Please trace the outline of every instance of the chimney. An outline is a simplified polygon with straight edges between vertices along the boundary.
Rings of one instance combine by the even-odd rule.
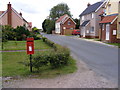
[[[8,20],[7,21],[8,25],[12,25],[12,11],[10,1],[8,5],[7,4],[8,8],[7,6],[8,10],[7,18]]]
[[[19,15],[22,16],[22,13],[20,11]]]
[[[87,6],[88,7],[92,4],[88,3]]]

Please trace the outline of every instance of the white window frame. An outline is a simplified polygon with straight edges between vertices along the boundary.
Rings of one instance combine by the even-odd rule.
[[[105,25],[103,23],[102,25],[102,29],[104,32],[104,29]]]
[[[82,16],[82,20],[85,20],[85,16]]]
[[[92,27],[90,29],[90,33],[94,33],[96,31],[94,29],[96,28]]]
[[[71,21],[68,21],[68,25],[71,25]]]
[[[94,18],[94,13],[93,14],[92,12],[91,17]]]

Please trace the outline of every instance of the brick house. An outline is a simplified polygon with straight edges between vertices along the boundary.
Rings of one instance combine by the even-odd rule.
[[[119,5],[119,1],[113,2],[113,0],[109,0],[106,4],[105,8],[103,9],[105,9],[104,12],[105,10],[104,14],[100,15],[102,18],[103,19],[99,22],[101,27],[100,33],[101,31],[100,39],[105,42],[112,43],[120,43],[120,38],[118,36],[119,24],[120,26],[119,22],[120,22],[118,17],[119,17],[118,9]]]
[[[64,35],[68,34],[72,34],[72,32],[75,28],[76,24],[71,17],[70,17],[66,14],[62,16],[55,22],[55,33],[57,34]]]
[[[99,25],[99,21],[101,21],[101,17],[99,17],[99,13],[100,15],[103,11],[103,7],[104,7],[106,2],[104,1],[105,2],[100,1],[102,2],[98,2],[91,5],[88,3],[87,8],[79,15],[80,19],[80,23],[81,37],[86,38],[98,38],[99,36],[99,30],[100,26]]]
[[[9,1],[9,4],[7,6],[7,10],[5,11],[0,11],[0,25],[10,25],[14,28],[18,27],[16,26],[21,26],[25,25],[30,32],[32,29],[32,22],[28,22],[22,17],[22,13],[21,12],[19,13],[13,8],[12,7],[12,6]]]

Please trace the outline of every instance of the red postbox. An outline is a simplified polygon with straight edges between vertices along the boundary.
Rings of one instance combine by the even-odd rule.
[[[34,38],[27,38],[27,43],[26,41],[27,49],[27,54],[34,54]]]

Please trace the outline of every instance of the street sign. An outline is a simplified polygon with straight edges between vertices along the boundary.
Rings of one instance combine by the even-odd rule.
[[[34,54],[34,38],[27,38],[27,44],[26,42],[27,48],[27,54]]]

